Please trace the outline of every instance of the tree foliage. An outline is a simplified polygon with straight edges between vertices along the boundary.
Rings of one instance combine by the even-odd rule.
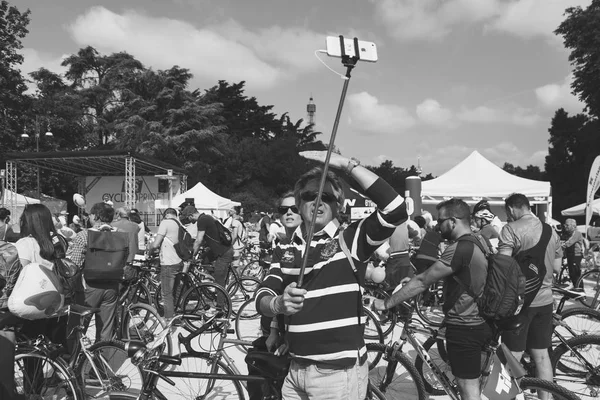
[[[600,117],[600,0],[594,0],[587,8],[575,7],[568,8],[565,13],[566,17],[556,30],[555,33],[563,37],[565,47],[570,50],[569,60],[572,64],[574,77],[572,85],[573,92],[586,104],[586,111],[596,117]]]
[[[524,168],[518,166],[514,166],[512,163],[505,162],[502,168],[505,171],[513,175],[528,179],[544,181],[546,177],[545,171],[542,171],[539,166],[529,165]]]
[[[418,176],[419,173],[416,167],[412,165],[408,168],[403,168],[394,166],[392,160],[386,160],[378,166],[368,166],[366,167],[385,180],[400,194],[404,195],[405,191],[405,181],[408,176]],[[432,174],[428,174],[421,179],[425,181],[433,178]]]

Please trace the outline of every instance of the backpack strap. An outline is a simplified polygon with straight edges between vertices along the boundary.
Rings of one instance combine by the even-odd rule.
[[[362,292],[360,288],[360,281],[357,273],[357,269],[355,265],[354,260],[351,254],[343,237],[343,231],[340,231],[338,235],[338,241],[341,249],[344,253],[349,262],[352,269],[355,277],[359,286],[359,292],[357,308],[357,314],[358,324],[360,327],[361,323],[360,319],[362,312]]]

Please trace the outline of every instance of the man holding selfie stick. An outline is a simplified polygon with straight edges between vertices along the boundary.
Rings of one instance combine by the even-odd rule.
[[[344,206],[344,193],[338,177],[330,171],[326,176],[319,206],[315,207],[323,172],[322,168],[315,168],[303,175],[295,184],[294,195],[303,221],[291,237],[289,244],[279,244],[274,251],[271,268],[256,295],[257,308],[261,314],[269,317],[280,314],[286,315],[287,337],[292,363],[282,389],[283,399],[365,399],[368,381],[367,351],[363,338],[361,287],[364,283],[366,270],[365,262],[376,249],[391,236],[396,227],[407,219],[405,201],[386,182],[354,160],[332,153],[329,161],[331,168],[344,171],[357,182],[379,208],[366,219],[352,223],[341,232],[338,217]],[[310,243],[302,288],[298,288],[297,282],[302,266],[306,240],[315,213],[314,234]],[[301,152],[302,157],[325,163],[326,151]]]

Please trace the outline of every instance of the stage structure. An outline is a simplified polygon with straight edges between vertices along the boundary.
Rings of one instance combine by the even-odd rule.
[[[169,199],[178,193],[187,191],[187,176],[182,169],[155,159],[128,151],[108,150],[94,150],[90,151],[58,152],[25,152],[5,154],[6,168],[0,176],[3,176],[3,187],[7,193],[17,193],[17,166],[28,166],[62,173],[74,176],[78,181],[78,192],[85,196],[88,205],[101,201],[112,201],[115,207],[137,208],[143,213],[154,214],[154,201],[165,196]],[[17,196],[1,196],[0,201],[1,205],[11,210],[11,214],[16,215],[17,207]],[[159,178],[163,176],[174,176],[179,178],[173,183]]]

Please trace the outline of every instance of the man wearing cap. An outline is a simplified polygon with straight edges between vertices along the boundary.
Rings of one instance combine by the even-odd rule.
[[[116,220],[112,222],[112,226],[117,228],[122,231],[133,234],[135,241],[135,248],[138,249],[139,247],[139,239],[138,235],[140,228],[136,223],[130,221],[128,212],[125,208],[121,207],[115,211]]]
[[[188,206],[182,211],[192,219],[197,219],[197,227],[198,231],[193,248],[193,253],[194,257],[197,255],[203,242],[208,249],[206,256],[209,262],[211,262],[214,269],[213,275],[217,284],[225,287],[228,269],[233,260],[233,251],[232,244],[226,245],[221,242],[219,238],[219,233],[217,225],[219,223],[213,215],[201,214],[192,206]],[[218,305],[222,306],[226,300],[222,296],[218,296],[217,301]]]

